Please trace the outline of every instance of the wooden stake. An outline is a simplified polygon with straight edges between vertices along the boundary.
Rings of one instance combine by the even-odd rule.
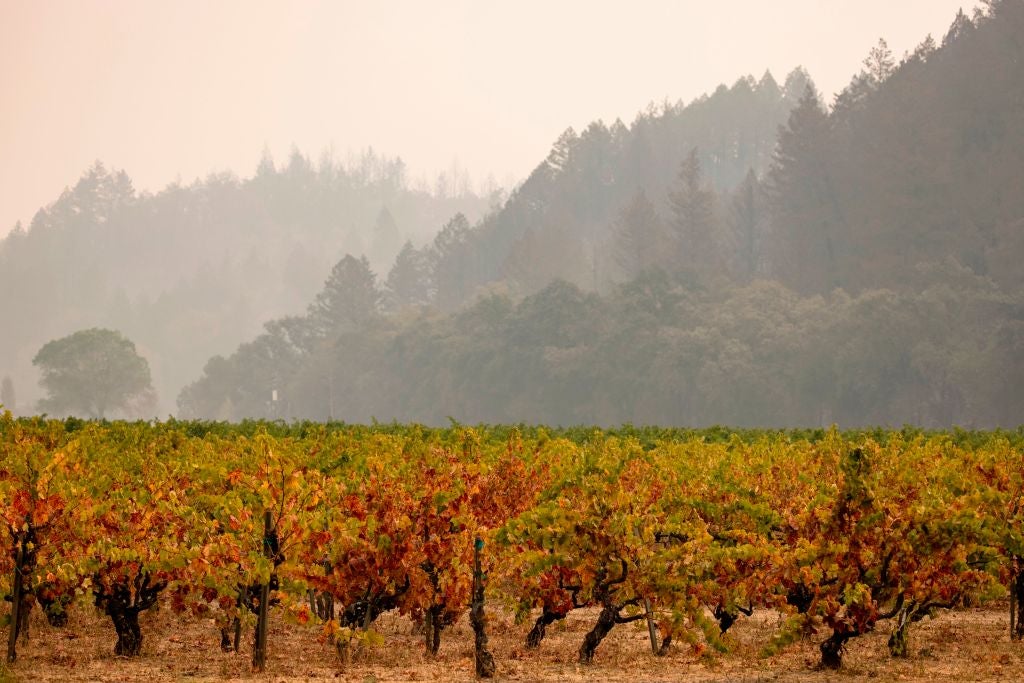
[[[646,612],[646,616],[652,653],[657,656],[659,653],[659,648],[656,625],[653,618],[652,607],[650,600],[644,597],[644,604]]]
[[[23,535],[18,534],[18,551],[14,571],[12,595],[12,602],[6,662],[14,663],[16,659],[16,642],[19,634],[21,601],[22,603],[23,581],[22,565],[24,561],[24,548]]]
[[[253,657],[253,669],[257,672],[263,672],[265,668],[268,612],[268,606],[270,589],[269,581],[260,585],[260,594]],[[268,540],[272,532],[272,518],[271,513],[268,509],[264,516],[264,553],[271,559],[272,552],[269,546]]]
[[[474,543],[474,563],[471,614],[471,622],[475,637],[475,659],[476,677],[481,678],[493,678],[496,670],[495,662],[493,656],[487,649],[488,639],[486,632],[486,618],[484,609],[485,597],[484,575],[481,564],[481,554],[484,544],[483,539],[477,538]]]
[[[1018,617],[1017,613],[1016,594],[1016,589],[1017,577],[1014,577],[1010,583],[1010,599],[1009,603],[1010,619],[1010,639],[1012,643],[1017,640],[1016,620]]]

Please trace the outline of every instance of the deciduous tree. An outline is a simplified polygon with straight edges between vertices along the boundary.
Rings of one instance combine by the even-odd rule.
[[[74,414],[103,419],[110,411],[123,410],[146,403],[145,398],[153,393],[149,364],[137,352],[134,344],[119,332],[112,330],[93,328],[76,332],[66,337],[49,342],[40,349],[32,362],[42,371],[41,384],[49,395],[38,403],[41,410],[61,414]]]

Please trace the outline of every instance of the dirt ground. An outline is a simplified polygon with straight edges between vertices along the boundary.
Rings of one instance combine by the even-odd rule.
[[[599,648],[593,665],[576,664],[576,650],[597,614],[592,610],[578,610],[562,623],[552,625],[539,651],[528,651],[522,646],[530,624],[517,625],[501,617],[492,617],[490,625],[491,650],[498,664],[498,680],[535,681],[787,681],[999,681],[1024,679],[1024,643],[1010,643],[1006,606],[993,606],[944,614],[918,624],[911,636],[911,658],[904,660],[889,659],[885,645],[889,630],[884,624],[877,632],[855,639],[847,648],[841,673],[816,671],[817,644],[825,634],[794,645],[779,656],[763,659],[757,653],[777,629],[780,615],[763,612],[740,620],[727,635],[732,652],[698,658],[687,645],[675,646],[667,657],[651,656],[645,623],[617,626]],[[335,649],[318,638],[318,629],[271,620],[267,673],[258,676],[250,671],[251,631],[244,634],[241,654],[221,653],[218,632],[209,620],[182,621],[166,609],[143,614],[143,654],[132,660],[113,656],[114,631],[108,619],[89,609],[75,609],[66,629],[49,628],[37,610],[33,612],[29,641],[19,644],[17,663],[0,669],[0,681],[165,681],[244,680],[299,681],[326,679],[367,683],[390,681],[473,680],[472,635],[466,618],[443,635],[439,657],[428,659],[410,621],[386,614],[377,625],[385,645],[360,650],[343,667]]]

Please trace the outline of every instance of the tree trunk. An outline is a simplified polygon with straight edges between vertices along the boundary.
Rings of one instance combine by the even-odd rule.
[[[376,616],[374,601],[371,599],[367,601],[366,611],[363,618],[362,629],[364,631],[368,631]]]
[[[19,628],[21,624],[20,612],[22,604],[23,580],[22,566],[24,557],[24,548],[19,539],[13,579],[13,586],[11,598],[11,611],[9,627],[9,634],[6,661],[10,663],[16,662],[16,646]]]
[[[113,622],[118,639],[114,649],[117,656],[134,657],[140,655],[143,638],[139,623],[138,610],[130,608],[126,609],[113,608],[107,611]]]
[[[731,612],[719,605],[714,609],[714,615],[719,625],[720,632],[723,636],[727,632],[736,621],[738,617],[738,613]]]
[[[428,608],[425,614],[423,628],[425,652],[430,655],[431,651],[431,647],[433,636],[433,626],[432,622],[433,618],[433,612],[432,608]]]
[[[1016,623],[1018,606],[1017,601],[1017,597],[1013,589],[1013,585],[1011,581],[1009,600],[1009,610],[1010,632],[1010,638],[1011,642],[1018,641]]]
[[[596,649],[600,643],[614,627],[618,615],[618,611],[613,605],[605,605],[602,609],[597,622],[594,626],[591,631],[587,633],[581,646],[579,652],[579,659],[580,663],[587,664],[592,663]]]
[[[480,554],[484,544],[481,539],[476,539],[474,545],[474,576],[473,597],[470,618],[475,638],[475,662],[476,674],[478,678],[492,678],[496,670],[495,662],[491,653],[487,650],[488,638],[486,634],[486,620],[484,608],[485,599],[484,584],[484,576],[481,566]]]
[[[1020,567],[1010,583],[1011,636],[1011,640],[1018,641],[1024,640],[1024,618],[1022,618],[1022,611],[1024,611],[1024,566],[1020,566],[1021,564],[1020,557],[1017,560]]]
[[[34,603],[34,595],[22,585],[20,605],[18,609],[18,634],[20,639],[24,642],[29,640],[29,621],[30,613]]]
[[[230,652],[234,651],[232,640],[230,636],[231,625],[220,628],[220,632],[221,636],[220,647],[223,652]]]
[[[544,608],[541,614],[528,634],[526,640],[526,645],[527,649],[537,649],[545,636],[547,626],[554,622],[565,618],[566,614],[557,613]]]
[[[270,580],[260,586],[259,600],[252,663],[253,670],[257,672],[263,672],[265,668],[267,637],[269,596],[270,592],[270,584],[275,579],[272,573]],[[267,509],[264,514],[264,553],[271,561],[276,560],[278,548],[272,524],[272,513]]]
[[[890,636],[887,643],[891,657],[905,658],[909,658],[909,621],[896,626]]]
[[[820,664],[821,668],[833,670],[840,670],[842,662],[842,652],[845,646],[846,641],[856,635],[852,633],[841,633],[834,631],[832,635],[820,645],[821,659]]]
[[[114,649],[117,656],[136,657],[141,651],[142,638],[138,614],[156,604],[161,591],[167,586],[166,580],[151,584],[149,574],[142,573],[135,576],[131,583],[118,583],[108,589],[103,585],[98,576],[94,578],[95,584],[94,593],[96,606],[101,608],[112,619],[118,639]]]
[[[427,654],[435,658],[439,651],[441,636],[441,631],[443,627],[442,620],[443,606],[439,605],[434,605],[427,609],[424,627],[425,645]]]
[[[911,624],[921,618],[917,613],[918,605],[912,600],[909,605],[905,605],[897,612],[895,624],[887,643],[890,656],[894,657],[905,658],[909,657],[909,633]]]
[[[236,653],[240,650],[242,625],[240,616],[243,603],[243,590],[240,588],[236,603],[237,612],[233,620],[234,633],[233,640],[233,649]]]

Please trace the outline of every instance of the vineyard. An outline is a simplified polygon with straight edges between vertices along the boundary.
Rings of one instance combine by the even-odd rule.
[[[641,627],[652,659],[685,649],[709,661],[735,648],[737,624],[756,623],[770,631],[750,657],[766,658],[813,643],[817,668],[838,669],[853,657],[854,645],[883,633],[886,657],[910,658],[913,633],[932,615],[998,605],[1005,640],[1024,639],[1024,433],[886,431],[560,430],[543,428],[252,423],[233,426],[203,422],[119,423],[18,419],[0,416],[0,509],[5,527],[0,565],[9,672],[19,675],[18,653],[34,616],[33,645],[56,643],[88,613],[109,629],[109,645],[126,665],[151,645],[142,616],[152,611],[210,625],[206,648],[248,657],[253,670],[273,672],[274,622],[332,649],[341,668],[366,649],[397,646],[393,621],[408,620],[417,636],[416,656],[436,658],[446,638],[470,638],[472,676],[491,677],[522,651],[544,651],[553,635],[579,634],[571,657],[581,665],[599,665],[610,633]],[[522,643],[507,653],[509,624],[521,626]]]

